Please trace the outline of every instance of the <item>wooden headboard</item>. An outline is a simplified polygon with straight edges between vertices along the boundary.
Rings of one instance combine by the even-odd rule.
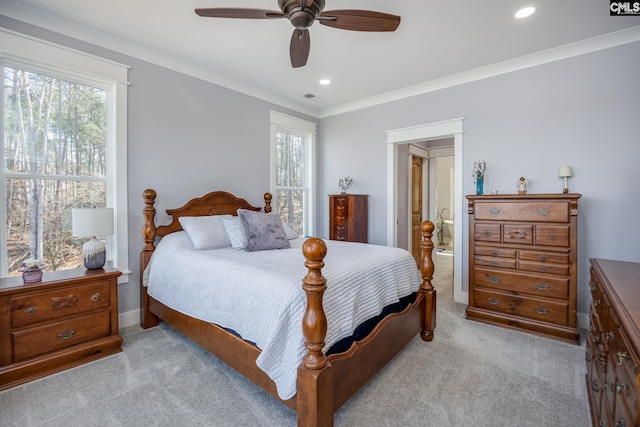
[[[162,237],[174,232],[183,230],[178,219],[183,216],[237,215],[237,209],[244,209],[256,211],[261,211],[260,207],[255,207],[245,200],[225,191],[215,191],[198,198],[194,198],[181,207],[174,209],[167,209],[166,213],[172,217],[171,223],[167,225],[156,226],[154,220],[156,212],[154,205],[157,194],[155,190],[149,188],[142,193],[145,206],[143,209],[144,223],[142,232],[144,241],[144,246],[140,256],[140,269],[141,275],[148,263],[155,248],[155,237]],[[272,197],[271,193],[264,193],[264,212],[270,213],[272,211],[271,204]]]

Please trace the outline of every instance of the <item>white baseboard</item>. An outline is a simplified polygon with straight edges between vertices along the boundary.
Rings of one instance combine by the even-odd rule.
[[[118,319],[119,328],[124,328],[140,324],[140,309],[135,310],[119,314]]]

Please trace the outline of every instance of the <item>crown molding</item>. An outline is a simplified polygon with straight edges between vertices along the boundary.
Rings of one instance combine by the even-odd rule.
[[[334,107],[321,110],[318,118],[324,118],[386,103],[459,85],[508,73],[573,57],[597,51],[640,41],[640,25],[615,32],[546,50],[483,67],[390,92]]]

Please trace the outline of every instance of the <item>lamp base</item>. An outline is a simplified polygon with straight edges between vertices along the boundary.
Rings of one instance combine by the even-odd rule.
[[[101,269],[105,265],[106,259],[106,247],[104,243],[99,240],[95,237],[94,237],[83,245],[83,257],[85,269],[86,268],[90,270],[97,269]]]

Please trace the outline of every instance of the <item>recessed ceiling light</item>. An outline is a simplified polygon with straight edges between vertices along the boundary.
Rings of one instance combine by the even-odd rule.
[[[515,13],[515,17],[519,19],[525,18],[531,15],[535,12],[535,7],[530,6],[522,8]]]
[[[322,79],[318,82],[322,85],[328,85],[332,82],[328,79]]]

